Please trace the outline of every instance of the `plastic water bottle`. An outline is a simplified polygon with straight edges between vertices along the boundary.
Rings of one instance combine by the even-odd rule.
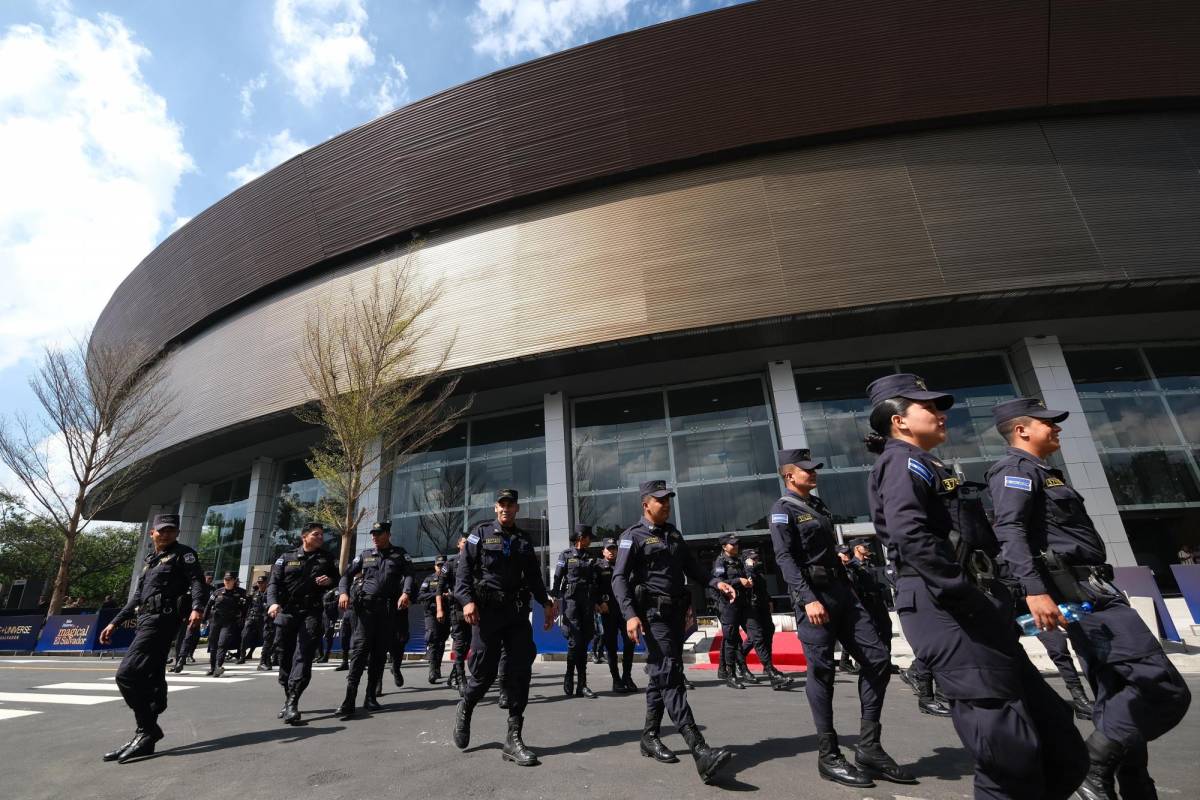
[[[1092,613],[1092,603],[1085,602],[1081,604],[1073,603],[1060,603],[1058,608],[1068,623],[1078,622],[1086,614]],[[1017,617],[1016,621],[1024,636],[1037,636],[1042,632],[1038,628],[1031,613]]]

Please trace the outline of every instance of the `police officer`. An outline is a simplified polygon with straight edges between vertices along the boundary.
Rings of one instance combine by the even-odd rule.
[[[355,622],[355,608],[357,599],[362,587],[363,576],[361,572],[351,583],[350,592],[350,602],[347,608],[342,612],[339,627],[339,637],[341,652],[341,663],[334,671],[347,671],[349,667],[349,660],[352,639]]]
[[[466,540],[466,536],[460,536],[457,545],[457,553],[448,560],[443,568],[439,589],[439,593],[442,598],[442,608],[448,614],[452,647],[453,662],[446,686],[459,690],[460,696],[465,690],[465,666],[471,638],[471,626],[467,624],[463,618],[461,606],[454,594],[457,573]]]
[[[332,588],[323,595],[323,599],[324,623],[322,641],[319,653],[319,659],[320,663],[326,663],[330,660],[333,644],[341,614],[338,602],[339,595],[336,588]]]
[[[254,587],[249,593],[245,617],[240,638],[240,646],[237,659],[237,664],[244,664],[248,658],[252,658],[254,649],[262,645],[263,635],[263,623],[266,618],[266,599],[265,595],[267,575],[260,575],[256,581]]]
[[[561,604],[561,619],[565,625],[568,644],[563,689],[566,696],[582,696],[592,699],[597,695],[587,686],[587,647],[593,636],[598,593],[595,559],[588,551],[591,541],[592,530],[590,525],[576,524],[570,536],[574,546],[563,551],[559,556],[552,588],[549,594]]]
[[[149,533],[155,550],[146,556],[135,591],[129,601],[99,635],[101,644],[110,644],[115,629],[136,614],[137,625],[134,637],[116,673],[116,682],[126,703],[133,710],[137,728],[131,740],[103,755],[103,760],[124,763],[131,759],[153,754],[157,743],[164,735],[156,720],[167,707],[167,686],[165,674],[168,653],[180,622],[180,608],[190,608],[186,624],[199,629],[205,604],[206,593],[202,572],[195,551],[177,542],[179,517],[173,514],[160,514],[155,517]]]
[[[272,565],[267,592],[268,614],[276,627],[279,667],[279,682],[285,692],[285,703],[279,715],[287,725],[301,722],[301,713],[298,708],[300,698],[311,678],[311,667],[318,640],[321,635],[322,595],[338,578],[336,561],[323,547],[324,527],[314,522],[305,525],[301,533],[301,546],[282,554]]]
[[[382,676],[388,651],[394,640],[394,626],[406,582],[411,584],[411,560],[403,548],[391,544],[391,525],[389,521],[380,521],[372,525],[371,534],[374,546],[357,555],[342,576],[338,587],[340,608],[344,610],[350,606],[350,585],[360,573],[364,580],[355,605],[355,627],[351,642],[350,669],[347,677],[345,698],[336,713],[345,721],[354,717],[359,683],[365,670],[367,674],[367,687],[363,707],[370,712],[382,708],[376,699],[377,685]]]
[[[822,464],[813,460],[808,449],[779,450],[777,460],[787,493],[774,503],[769,512],[769,526],[777,563],[791,593],[797,621],[797,630],[808,664],[806,695],[818,734],[818,772],[822,778],[849,786],[872,787],[874,777],[905,784],[917,783],[912,774],[897,765],[880,744],[882,706],[890,675],[888,654],[866,611],[855,594],[847,574],[836,553],[837,543],[831,511],[814,492]],[[837,641],[860,665],[858,688],[861,712],[860,737],[855,749],[855,765],[851,765],[841,753],[833,722],[834,646]]]
[[[1071,697],[1070,703],[1077,719],[1090,721],[1093,717],[1093,705],[1086,692],[1070,651],[1066,634],[1059,628],[1041,631],[1037,637],[1055,666]]]
[[[617,551],[617,542],[613,537],[603,540],[602,557],[597,563],[597,588],[604,654],[610,670],[615,694],[635,692],[639,689],[630,678],[634,656],[635,643],[629,638],[624,619],[612,588],[612,580]],[[617,642],[618,634],[622,641],[622,664],[620,673],[617,667]]]
[[[722,642],[718,678],[731,688],[742,690],[746,688],[742,681],[749,678],[758,681],[741,667],[742,629],[745,625],[750,603],[753,582],[748,576],[740,556],[738,539],[735,534],[727,534],[719,539],[723,552],[714,560],[712,574],[714,580],[728,583],[736,592],[733,600],[727,599],[723,593],[716,593],[718,615],[722,630]]]
[[[205,614],[209,621],[208,648],[210,659],[210,667],[206,675],[220,678],[224,672],[224,661],[229,650],[237,650],[240,645],[240,635],[249,602],[249,598],[245,590],[239,585],[236,572],[229,571],[224,573],[223,584],[210,595]]]
[[[418,589],[417,599],[424,607],[424,615],[426,650],[429,666],[428,683],[437,684],[441,678],[441,664],[446,642],[449,635],[449,620],[444,611],[444,599],[441,594],[441,577],[445,562],[445,557],[439,553],[434,560],[434,572],[424,578]]]
[[[640,745],[641,754],[667,764],[679,760],[663,743],[658,734],[665,709],[688,745],[702,781],[709,783],[733,755],[725,749],[709,747],[694,720],[683,681],[682,645],[691,596],[684,582],[686,578],[697,584],[710,586],[732,601],[737,593],[727,581],[705,575],[678,529],[670,523],[671,498],[675,496],[664,480],[649,480],[640,485],[643,518],[621,534],[612,579],[613,591],[624,617],[629,638],[637,642],[644,634],[650,679],[646,694],[647,709]]]
[[[747,549],[744,553],[743,561],[748,577],[752,580],[751,601],[746,620],[747,641],[742,645],[742,662],[745,663],[751,649],[755,650],[773,689],[778,691],[790,688],[793,683],[792,677],[781,672],[773,665],[773,637],[775,633],[773,618],[774,606],[770,596],[762,563],[757,550]]]
[[[410,568],[403,578],[396,613],[393,618],[392,633],[387,652],[390,662],[394,685],[399,688],[404,686],[403,674],[401,670],[407,645],[411,638],[409,609],[411,605],[411,599],[414,595],[414,579],[411,567],[411,559],[409,559]],[[383,695],[382,686],[382,672],[377,680],[377,695]]]
[[[174,673],[181,673],[188,662],[195,662],[194,653],[199,641],[202,626],[193,626],[186,624],[181,624],[178,629],[175,645],[175,662],[171,670]],[[205,604],[213,589],[214,572],[204,572]],[[188,614],[187,609],[183,609],[181,622],[187,622]]]
[[[1119,780],[1121,798],[1157,796],[1147,768],[1147,744],[1177,726],[1191,702],[1188,688],[1163,651],[1158,639],[1112,582],[1113,570],[1106,562],[1106,548],[1084,506],[1084,500],[1046,460],[1060,449],[1059,426],[1069,412],[1049,410],[1037,399],[1027,397],[1001,403],[992,410],[997,428],[1009,443],[1008,453],[988,470],[987,479],[994,503],[995,529],[1012,572],[1025,591],[1025,603],[1041,631],[1065,627],[1094,692],[1094,731],[1087,740],[1090,768],[1077,794],[1085,800],[1116,799],[1115,781]],[[1068,626],[1057,604],[1091,602],[1092,611]]]
[[[470,676],[457,709],[453,737],[457,747],[464,749],[469,745],[471,716],[476,705],[496,679],[502,645],[508,656],[508,730],[501,757],[523,766],[537,765],[537,756],[523,743],[523,715],[527,704],[534,644],[529,615],[521,606],[521,593],[524,586],[544,608],[544,629],[549,630],[558,607],[548,597],[533,546],[526,533],[516,525],[519,495],[516,489],[503,489],[496,496],[494,521],[481,523],[473,528],[462,549],[456,574],[455,595],[462,607],[464,621],[473,626]]]
[[[989,528],[971,513],[970,497],[960,491],[959,480],[930,450],[946,441],[946,411],[954,404],[952,395],[928,390],[920,377],[904,372],[880,378],[867,387],[872,408],[867,448],[879,455],[869,477],[869,500],[874,526],[897,572],[895,605],[907,640],[935,675],[950,704],[956,732],[975,762],[975,794],[981,798],[1067,798],[1081,782],[1087,770],[1087,755],[1068,706],[1034,669],[1017,637],[1012,604],[1001,581],[990,579]]]

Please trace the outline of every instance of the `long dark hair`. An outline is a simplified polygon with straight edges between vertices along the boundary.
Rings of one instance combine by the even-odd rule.
[[[874,454],[882,453],[887,440],[891,437],[891,418],[896,415],[904,416],[914,401],[901,397],[894,397],[880,402],[872,410],[869,420],[869,424],[872,430],[862,439],[868,451]]]

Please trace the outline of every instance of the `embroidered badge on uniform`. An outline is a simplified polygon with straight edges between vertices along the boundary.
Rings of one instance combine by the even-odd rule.
[[[476,544],[479,542],[479,538],[478,534],[473,533],[467,539],[468,543],[472,544]]]
[[[632,546],[632,539],[623,539],[619,542],[618,549],[630,549]]]
[[[1045,487],[1060,487],[1065,486],[1064,481],[1055,477],[1047,477],[1045,480]]]
[[[814,519],[813,515],[809,514],[799,515],[796,519],[796,523],[798,524],[810,521]]]
[[[275,563],[276,566],[282,566],[284,563],[284,558],[280,556]]]
[[[1004,481],[1005,488],[1009,488],[1021,490],[1027,492],[1031,492],[1032,488],[1032,482],[1030,478],[1014,476],[1005,476]]]
[[[907,462],[909,471],[916,475],[928,484],[932,486],[935,482],[935,478],[933,473],[928,466],[913,458],[909,458]]]
[[[189,553],[184,555],[184,561],[189,564],[194,563],[196,560],[195,554]]]
[[[772,514],[770,520],[771,524],[787,524],[788,520],[788,514]]]

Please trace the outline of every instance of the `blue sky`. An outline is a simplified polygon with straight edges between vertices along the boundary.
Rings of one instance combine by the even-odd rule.
[[[298,152],[394,108],[512,64],[631,29],[732,4],[732,0],[246,0],[90,2],[86,0],[6,0],[0,6],[0,171],[0,269],[5,289],[0,295],[0,415],[35,410],[27,382],[40,348],[86,331],[122,278],[170,232],[238,186]]]

